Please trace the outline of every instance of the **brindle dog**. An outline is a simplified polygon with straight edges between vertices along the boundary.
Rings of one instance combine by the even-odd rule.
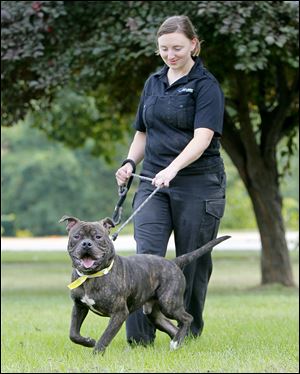
[[[75,343],[88,347],[94,347],[94,353],[103,352],[115,336],[130,313],[143,306],[143,311],[158,329],[167,333],[171,338],[170,348],[175,349],[181,345],[187,334],[193,318],[184,308],[184,295],[186,284],[182,268],[209,251],[217,245],[231,236],[223,236],[213,240],[192,252],[171,260],[154,255],[141,254],[124,257],[116,255],[113,243],[109,236],[109,231],[114,225],[111,219],[107,218],[96,222],[88,222],[82,221],[75,217],[63,216],[60,222],[67,221],[67,229],[69,233],[68,250],[74,268],[72,276],[72,282],[77,280],[78,284],[69,285],[74,303],[72,314],[70,332],[70,339]],[[83,322],[89,310],[101,316],[110,317],[109,324],[100,338],[97,342],[91,338],[81,336],[80,331]],[[169,319],[173,319],[179,323],[177,328]]]

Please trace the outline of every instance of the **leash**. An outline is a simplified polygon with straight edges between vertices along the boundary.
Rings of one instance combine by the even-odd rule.
[[[123,209],[122,206],[126,198],[128,192],[133,180],[133,177],[136,177],[142,180],[146,180],[152,182],[151,178],[135,174],[135,167],[132,163],[133,171],[133,172],[128,181],[127,185],[121,186],[119,186],[118,193],[120,197],[114,209],[113,215],[112,216],[112,220],[115,226],[119,224],[121,220],[122,212]],[[125,162],[127,161],[126,159]]]
[[[132,172],[132,176],[137,177],[142,180],[144,180],[152,182],[153,179],[148,177],[143,176],[133,173]]]
[[[118,236],[120,232],[133,218],[143,207],[162,187],[158,186],[145,200],[131,215],[120,227],[112,236],[112,240],[115,241]],[[115,209],[113,217],[117,217],[117,223],[115,223],[114,218],[113,219],[113,221],[116,225],[120,222],[122,209],[120,204],[119,204],[121,200],[121,204],[123,203],[126,197],[126,195],[129,189],[128,184],[126,188],[120,191],[120,187],[119,190],[119,195],[122,194],[122,202],[121,199],[120,199]],[[152,182],[152,178],[147,177],[132,173],[131,178],[136,177],[142,180],[144,180]],[[124,190],[126,191],[124,195]],[[123,187],[125,186],[120,186]]]
[[[126,186],[119,186],[118,192],[120,197],[119,200],[116,205],[112,216],[112,220],[115,226],[119,224],[121,220],[122,208],[122,206],[126,198],[127,192],[128,192],[133,180],[133,177],[137,175],[136,174],[132,174],[129,179]],[[122,163],[122,167],[125,163],[129,162],[131,165],[133,169],[133,173],[135,173],[136,167],[135,163],[131,160],[127,159]]]

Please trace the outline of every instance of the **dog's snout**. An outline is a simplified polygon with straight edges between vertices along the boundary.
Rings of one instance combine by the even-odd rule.
[[[81,244],[82,248],[90,248],[94,245],[93,244],[91,240],[90,240],[87,239],[83,240]]]

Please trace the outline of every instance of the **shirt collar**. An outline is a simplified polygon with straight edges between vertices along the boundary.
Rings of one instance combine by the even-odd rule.
[[[190,71],[185,77],[185,79],[181,82],[184,83],[185,83],[191,79],[197,77],[199,77],[199,73],[201,72],[203,68],[203,64],[201,59],[197,56],[193,58],[195,62],[195,63]],[[156,76],[160,79],[164,81],[168,78],[166,77],[169,67],[166,65],[164,65],[159,71],[154,74]]]

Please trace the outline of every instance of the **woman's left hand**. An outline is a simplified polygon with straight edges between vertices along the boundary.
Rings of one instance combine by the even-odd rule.
[[[172,179],[176,176],[178,171],[173,168],[169,166],[169,167],[166,168],[162,170],[153,178],[152,183],[154,185],[157,187],[169,187],[169,184]]]

